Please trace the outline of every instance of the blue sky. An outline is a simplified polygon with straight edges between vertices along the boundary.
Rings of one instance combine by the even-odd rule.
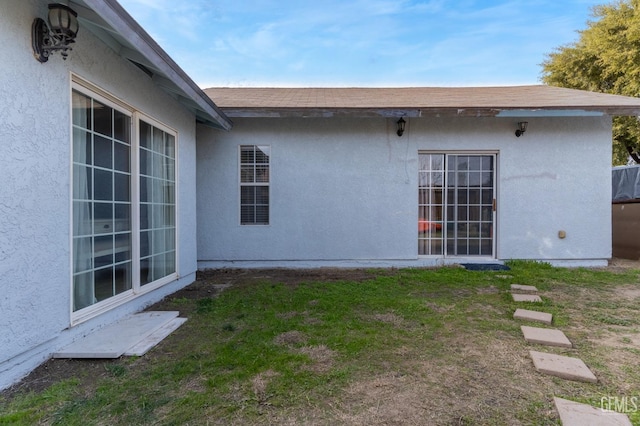
[[[223,86],[238,87],[293,87],[476,86],[538,84],[542,61],[554,48],[578,40],[578,31],[585,28],[594,5],[603,4],[608,0],[483,0],[234,0],[119,0],[123,6],[192,78],[201,87]]]

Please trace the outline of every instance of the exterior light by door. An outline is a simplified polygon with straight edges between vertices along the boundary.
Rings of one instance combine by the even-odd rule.
[[[516,137],[520,137],[521,135],[525,133],[528,125],[528,122],[524,121],[526,122],[518,122],[518,127],[516,131],[515,132]]]
[[[403,135],[405,128],[406,121],[401,117],[397,122],[397,134],[400,138]]]
[[[42,63],[46,62],[51,54],[56,51],[59,51],[65,61],[67,57],[70,44],[75,42],[75,38],[79,28],[76,12],[68,6],[60,4],[49,4],[48,20],[49,25],[42,19],[36,18],[32,25],[32,45],[35,58]]]

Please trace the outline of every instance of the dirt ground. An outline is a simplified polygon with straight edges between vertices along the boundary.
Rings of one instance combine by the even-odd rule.
[[[640,269],[640,259],[636,260],[623,259],[619,258],[614,258],[609,261],[609,265],[607,269],[614,271],[618,269]]]
[[[394,424],[393,420],[398,418],[398,410],[403,409],[402,416],[408,423],[424,421],[424,395],[437,394],[438,384],[456,379],[458,375],[443,366],[416,364],[415,369],[429,368],[430,381],[416,381],[413,376],[389,371],[364,383],[354,383],[346,392],[346,399],[337,403],[332,417],[350,424]],[[344,269],[323,268],[312,270],[271,269],[267,270],[240,270],[226,269],[201,272],[196,282],[170,297],[193,299],[211,296],[229,286],[251,285],[258,280],[267,278],[293,286],[312,280],[335,281],[341,280],[362,281],[384,273],[385,270]],[[470,372],[486,389],[480,389],[473,383],[460,383],[458,389],[466,389],[476,394],[469,402],[475,404],[466,411],[473,411],[474,419],[482,419],[482,411],[489,413],[500,399],[518,398],[518,384],[502,390],[499,383],[494,383],[488,367],[509,370],[517,374],[532,376],[522,383],[536,384],[539,380],[533,373],[527,360],[523,360],[507,343],[498,341],[492,346],[491,353],[466,353],[464,348],[474,351],[472,342],[460,341],[461,357],[468,359]],[[19,392],[40,392],[55,383],[78,373],[88,381],[96,381],[109,375],[108,366],[113,364],[114,360],[50,360],[39,367],[19,383],[1,393],[4,397],[10,397]],[[640,269],[640,262],[614,258],[607,268],[611,270]],[[316,349],[320,369],[323,362],[330,363],[332,354],[329,350],[324,351]],[[269,379],[268,375],[256,377],[253,384],[257,395]],[[442,401],[451,400],[464,405],[468,399],[457,395],[437,395]],[[640,291],[635,288],[628,288],[629,294],[621,295],[636,300],[640,295]],[[153,351],[135,362],[143,364],[152,362]],[[357,407],[369,406],[368,410],[352,412],[354,400]],[[478,405],[478,392],[486,393],[482,404]],[[464,418],[457,423],[449,417],[445,424],[464,424]],[[434,424],[444,424],[443,419],[433,417]],[[315,414],[311,411],[307,419],[313,424]],[[148,309],[162,309],[162,301]],[[432,411],[439,412],[446,416],[447,410]],[[609,344],[614,347],[619,338]],[[500,392],[514,393],[501,396]],[[185,317],[190,312],[181,312]]]

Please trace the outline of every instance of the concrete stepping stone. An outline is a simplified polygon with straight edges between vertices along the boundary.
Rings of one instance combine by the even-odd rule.
[[[548,313],[541,312],[523,309],[518,308],[514,313],[513,318],[517,320],[523,320],[543,323],[551,326],[552,320],[552,314]]]
[[[627,415],[617,412],[605,411],[586,404],[583,404],[556,397],[553,398],[563,426],[633,426]]]
[[[529,343],[534,343],[549,346],[554,346],[568,348],[572,348],[572,344],[566,336],[561,330],[533,327],[522,325],[521,329],[525,339]]]
[[[510,288],[512,293],[525,294],[536,294],[538,293],[538,289],[534,286],[517,284],[511,284]]]
[[[513,294],[512,292],[512,297],[514,301],[519,302],[542,302],[542,300],[539,295],[521,294]]]
[[[581,359],[534,351],[530,351],[530,355],[537,371],[546,374],[570,380],[592,383],[597,383],[597,379]]]

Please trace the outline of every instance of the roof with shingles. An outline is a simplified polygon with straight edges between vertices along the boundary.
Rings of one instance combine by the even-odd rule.
[[[524,86],[474,87],[411,87],[389,88],[209,88],[204,90],[227,115],[234,117],[315,116],[351,115],[374,116],[392,116],[406,114],[411,116],[438,115],[481,116],[501,116],[506,112],[529,111],[549,112],[554,111],[567,113],[557,115],[640,115],[640,98],[621,96],[542,85]]]

